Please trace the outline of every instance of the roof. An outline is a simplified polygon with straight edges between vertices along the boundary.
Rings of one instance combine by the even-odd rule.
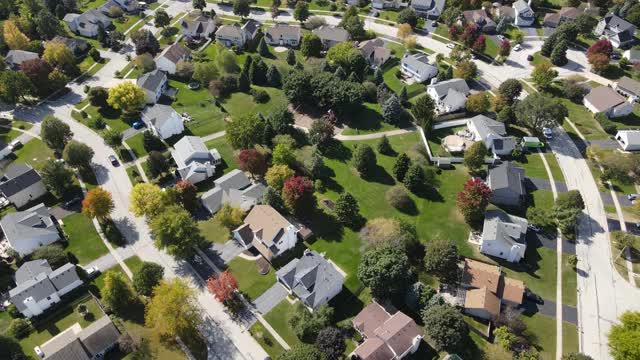
[[[386,345],[384,341],[376,337],[372,337],[367,339],[358,346],[354,351],[357,355],[359,359],[368,360],[390,360],[394,358],[394,355],[391,349]]]
[[[467,285],[468,287],[477,288],[486,288],[493,292],[497,292],[499,286],[501,274],[500,269],[496,266],[466,258],[464,261],[464,266],[463,270],[462,283]]]
[[[324,25],[311,31],[323,40],[326,40],[338,42],[346,42],[349,38],[349,34],[346,30],[342,28],[329,25]]]
[[[272,207],[268,205],[256,205],[249,213],[245,219],[244,224],[249,226],[252,232],[252,238],[254,232],[260,238],[269,246],[275,244],[284,234],[289,226],[294,226],[276,210]],[[237,229],[243,228],[242,226]]]
[[[10,301],[21,311],[25,309],[24,300],[31,297],[37,302],[78,281],[81,281],[77,273],[75,265],[67,263],[57,269],[52,271],[48,264],[41,263],[28,265],[28,267],[23,269],[24,265],[16,273],[16,280],[17,286],[9,291]]]
[[[497,316],[500,312],[500,299],[492,292],[486,287],[484,287],[477,289],[471,289],[466,291],[465,296],[465,303],[464,305],[465,309],[482,309],[486,310],[489,314],[493,316]]]
[[[214,24],[214,22],[211,18],[201,15],[192,20],[187,19],[183,19],[180,24],[182,29],[189,32],[194,32],[199,34],[205,31],[206,28]]]
[[[411,2],[411,6],[415,8],[416,7],[420,8],[420,10],[427,11],[437,10],[438,12],[442,12],[445,6],[445,0],[412,0]]]
[[[234,206],[238,206],[245,211],[250,209],[254,205],[260,202],[266,189],[264,185],[260,183],[252,184],[248,177],[241,170],[235,169],[222,176],[214,181],[214,188],[204,193],[201,198],[204,205],[210,212],[215,212],[221,207],[223,203],[229,203]]]
[[[621,88],[637,96],[640,95],[640,82],[637,81],[626,76],[625,76],[620,79],[617,81],[616,86]]]
[[[375,330],[391,317],[382,306],[375,302],[373,302],[356,315],[352,321],[355,328],[367,337],[375,337]]]
[[[10,50],[5,57],[5,62],[16,65],[20,65],[24,62],[30,60],[38,59],[40,57],[37,53],[21,50]]]
[[[631,23],[616,15],[612,13],[610,13],[604,16],[601,21],[604,21],[606,24],[606,28],[610,29],[614,29],[620,32],[635,31],[635,26]]]
[[[50,215],[47,207],[42,203],[26,210],[7,214],[0,220],[0,224],[7,240],[11,243],[18,241],[22,238],[39,236],[59,233]]]
[[[15,275],[15,280],[16,284],[20,284],[25,282],[30,279],[35,277],[41,273],[48,275],[53,271],[51,267],[46,259],[40,259],[26,262],[16,270]]]
[[[281,24],[277,23],[273,27],[269,27],[265,29],[265,35],[268,39],[273,40],[277,40],[281,38],[294,38],[298,39],[300,36],[300,27],[296,26],[292,26],[287,24]]]
[[[63,331],[45,343],[39,346],[45,355],[45,360],[88,360],[93,358],[117,342],[120,333],[108,316],[105,315],[82,330],[80,324],[76,323]]]
[[[437,66],[430,64],[428,58],[426,54],[420,53],[413,54],[405,53],[402,58],[401,62],[406,65],[421,72],[427,72],[432,70],[430,69],[435,69],[437,72]]]
[[[180,61],[185,59],[191,56],[191,51],[178,43],[173,43],[175,44],[169,46],[160,54],[158,58],[165,58],[176,65]]]
[[[459,91],[453,88],[450,88],[447,93],[443,100],[444,105],[451,109],[456,109],[464,107],[466,103],[467,94]]]
[[[398,311],[380,327],[375,330],[376,336],[384,341],[393,349],[395,354],[401,354],[407,351],[413,344],[415,338],[420,335],[420,333],[414,320],[400,311]]]
[[[321,305],[325,304],[334,294],[331,293],[337,285],[341,286],[344,281],[344,276],[326,259],[316,251],[306,250],[301,258],[293,260],[277,272],[277,277],[284,283],[308,306],[314,309]]]
[[[220,26],[216,32],[216,36],[225,37],[242,37],[242,31],[243,31],[239,24],[235,23],[237,24],[228,25],[230,24]]]
[[[517,304],[522,304],[525,291],[525,286],[522,281],[502,276],[502,279],[500,288],[498,293],[502,299]]]
[[[205,159],[194,159],[193,157],[198,154],[208,153],[208,149],[201,138],[197,136],[183,136],[174,146],[174,151],[171,152],[179,168],[186,167],[190,162],[199,160],[208,162],[209,158]]]
[[[483,241],[500,241],[512,244],[518,243],[521,244],[526,244],[527,220],[496,209],[486,211],[483,229],[482,238]]]
[[[79,48],[88,48],[89,44],[88,42],[82,39],[76,38],[72,38],[60,36],[59,35],[54,37],[51,41],[54,42],[62,43],[63,44],[73,51],[79,50],[83,50]]]
[[[491,134],[502,136],[506,135],[506,129],[504,123],[499,122],[488,117],[484,115],[477,115],[472,118],[468,120],[475,128],[478,133],[479,138],[484,141]]]
[[[95,321],[81,331],[78,337],[89,353],[93,355],[102,352],[117,341],[120,335],[120,333],[108,316],[105,316]]]
[[[440,100],[449,93],[449,89],[454,89],[463,94],[468,95],[470,90],[465,80],[460,78],[454,78],[456,79],[451,79],[427,86],[428,89],[433,89]]]
[[[28,188],[34,184],[42,181],[41,177],[36,170],[27,165],[14,163],[9,166],[5,171],[0,181],[0,191],[5,197],[10,197]]]
[[[242,29],[248,32],[250,36],[254,36],[260,27],[260,23],[257,21],[252,19],[248,19],[242,27]]]
[[[587,102],[587,101],[599,112],[605,112],[627,101],[622,95],[621,95],[611,88],[607,86],[599,86],[592,89],[589,94],[585,96],[584,101]]]
[[[581,10],[575,7],[562,7],[558,13],[559,14],[563,17],[568,18],[574,19],[578,17],[582,12]]]
[[[528,3],[523,0],[518,0],[512,4],[512,7],[519,13],[526,11],[531,11],[531,7],[528,4]]]
[[[496,26],[495,22],[489,17],[484,9],[478,9],[474,10],[469,10],[463,11],[463,15],[467,23],[476,23],[482,28],[489,26]]]
[[[616,134],[615,138],[621,137],[627,140],[623,141],[628,145],[639,145],[640,143],[640,130],[619,130]]]
[[[525,196],[526,192],[523,184],[524,178],[524,169],[516,166],[511,162],[506,161],[489,170],[488,182],[490,185],[492,191],[507,189],[521,196]]]
[[[146,121],[150,122],[154,127],[158,128],[162,128],[167,123],[173,119],[181,119],[177,113],[171,106],[160,104],[155,104],[151,106],[147,106],[143,111],[142,114]]]
[[[150,91],[155,92],[167,82],[167,76],[162,70],[156,69],[150,72],[145,73],[138,78],[136,84],[142,88]]]

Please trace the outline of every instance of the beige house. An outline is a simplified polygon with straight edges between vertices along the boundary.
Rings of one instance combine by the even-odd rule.
[[[595,113],[604,113],[607,117],[611,118],[625,116],[629,114],[633,111],[633,98],[626,99],[625,97],[617,93],[613,88],[606,86],[598,86],[600,87],[593,88],[588,95],[584,97],[583,102],[586,108]]]

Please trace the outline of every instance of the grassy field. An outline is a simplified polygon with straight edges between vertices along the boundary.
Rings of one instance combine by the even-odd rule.
[[[375,103],[364,103],[358,110],[345,116],[345,121],[349,126],[341,133],[344,135],[354,135],[380,132],[398,129],[399,128],[388,123],[384,122],[381,113],[381,108],[379,104]],[[403,124],[404,127],[409,124]]]
[[[16,157],[15,162],[17,163],[28,164],[36,169],[40,170],[44,165],[47,160],[54,157],[53,151],[51,151],[40,139],[33,138],[22,147],[15,151],[14,153]]]
[[[228,268],[237,279],[240,291],[249,297],[249,299],[254,300],[273,285],[276,281],[274,269],[272,269],[265,275],[260,275],[255,262],[247,260],[238,257],[227,263]]]
[[[206,241],[214,243],[224,243],[228,241],[231,237],[228,229],[224,227],[217,221],[213,219],[207,219],[209,220],[199,221],[198,223],[198,227],[200,230]]]
[[[572,306],[577,306],[577,276],[576,271],[569,263],[569,255],[563,254],[562,265],[562,287],[563,291],[562,298],[563,303]]]
[[[538,350],[540,353],[540,358],[544,360],[550,360],[555,359],[556,331],[555,319],[541,314],[535,314],[531,316],[523,316],[522,318],[527,326],[527,331],[529,340],[537,345]]]
[[[525,176],[530,177],[546,179],[548,178],[547,172],[543,162],[539,154],[535,153],[530,153],[532,154],[527,154],[526,158],[520,161],[515,161],[518,165],[525,169]]]
[[[69,216],[63,219],[64,224],[63,228],[68,240],[68,245],[65,250],[71,252],[78,260],[79,264],[86,264],[98,258],[103,255],[108,253],[108,249],[104,244],[96,231],[91,219],[80,213]]]
[[[124,262],[134,274],[139,271],[142,266],[143,262],[138,256],[135,255],[131,257],[124,260]]]
[[[545,153],[544,155],[546,159],[555,182],[563,182],[565,181],[564,176],[560,167],[557,159],[553,153]]]
[[[143,136],[144,136],[142,132],[139,133],[131,137],[124,141],[129,145],[129,146],[134,153],[138,158],[148,155],[148,153],[144,147],[143,142]]]
[[[563,354],[567,354],[575,352],[579,352],[579,337],[578,330],[576,326],[572,324],[567,322],[563,322]]]
[[[235,169],[238,169],[238,165],[235,159],[235,154],[233,149],[225,137],[224,136],[219,138],[211,140],[205,143],[208,149],[216,148],[222,157],[222,166],[224,173],[228,172]]]
[[[224,130],[224,117],[226,116],[220,109],[210,102],[211,97],[207,90],[202,88],[195,90],[188,89],[187,84],[178,81],[170,80],[169,85],[179,90],[176,95],[176,100],[172,103],[172,107],[179,113],[187,112],[193,119],[186,124],[186,128],[194,135],[199,136],[203,136]]]
[[[395,65],[397,66],[387,67],[383,73],[384,81],[391,90],[398,94],[399,94],[404,86],[407,90],[408,99],[419,95],[426,91],[425,85],[420,83],[414,83],[410,85],[407,85],[397,78],[396,73],[400,70],[399,65]]]
[[[258,342],[262,347],[272,358],[276,358],[286,351],[264,327],[260,322],[256,322],[249,330],[251,334]]]
[[[268,313],[264,317],[267,322],[273,327],[289,346],[294,346],[302,343],[293,332],[288,322],[291,315],[294,311],[294,305],[290,304],[286,299],[282,301]]]

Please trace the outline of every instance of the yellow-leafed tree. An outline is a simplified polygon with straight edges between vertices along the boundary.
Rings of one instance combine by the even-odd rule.
[[[68,66],[73,66],[76,61],[72,51],[68,48],[65,44],[57,42],[47,42],[44,47],[43,59],[52,65],[60,68],[64,68]]]
[[[30,41],[30,39],[21,31],[13,20],[6,20],[3,25],[3,34],[5,42],[11,50],[19,50],[26,49]]]
[[[130,210],[136,216],[147,216],[151,218],[160,213],[164,209],[166,201],[165,200],[165,196],[159,186],[148,183],[139,183],[133,187],[130,197]]]
[[[144,91],[138,86],[132,82],[124,82],[110,89],[107,103],[115,109],[119,109],[128,112],[138,111],[146,102]]]
[[[147,326],[152,328],[162,336],[173,337],[177,335],[182,336],[191,334],[201,322],[200,310],[196,304],[196,298],[195,291],[183,280],[179,278],[173,278],[173,279],[161,281],[158,286],[154,288],[152,298],[146,308],[145,321]]]

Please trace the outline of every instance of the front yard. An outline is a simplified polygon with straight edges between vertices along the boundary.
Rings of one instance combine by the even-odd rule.
[[[246,260],[239,257],[237,257],[226,264],[228,268],[233,274],[237,280],[239,285],[239,290],[244,294],[252,301],[254,300],[276,283],[275,271],[272,267],[266,275],[260,275],[255,261]]]
[[[68,216],[62,220],[64,224],[63,229],[67,236],[68,245],[65,250],[71,252],[76,258],[79,264],[86,264],[108,253],[108,249],[98,234],[91,220],[86,215],[79,213]]]

